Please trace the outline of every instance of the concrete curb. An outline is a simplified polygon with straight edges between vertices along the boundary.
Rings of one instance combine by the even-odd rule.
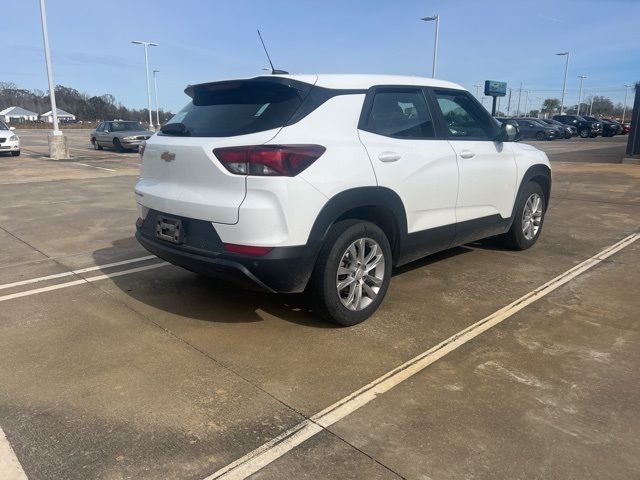
[[[633,164],[640,165],[640,157],[627,157],[622,159],[622,163],[625,164]]]

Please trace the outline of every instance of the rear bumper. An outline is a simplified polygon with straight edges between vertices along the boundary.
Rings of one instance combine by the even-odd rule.
[[[168,216],[182,220],[186,235],[184,244],[174,244],[156,237],[155,226],[158,216],[163,214],[151,210],[147,216],[142,226],[137,228],[136,238],[148,251],[173,264],[203,275],[228,281],[246,289],[276,293],[296,293],[304,291],[312,272],[319,247],[306,245],[289,247],[276,247],[264,256],[249,256],[225,252],[222,243],[211,223],[168,214]]]

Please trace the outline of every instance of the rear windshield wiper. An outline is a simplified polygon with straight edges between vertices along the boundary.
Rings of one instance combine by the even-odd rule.
[[[166,124],[161,128],[161,132],[167,135],[182,136],[190,136],[191,133],[186,127],[183,123],[178,122],[176,123],[172,123]]]

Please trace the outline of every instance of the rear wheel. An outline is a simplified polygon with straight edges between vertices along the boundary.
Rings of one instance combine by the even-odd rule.
[[[571,137],[573,136],[571,132],[565,132],[564,134],[564,138],[567,139],[573,138]]]
[[[385,296],[391,279],[392,260],[389,242],[383,231],[373,223],[355,219],[337,222],[330,230],[320,252],[313,275],[311,287],[318,313],[325,318],[344,326],[352,326],[365,320],[375,312]]]
[[[544,216],[546,211],[546,199],[543,191],[540,185],[535,182],[528,182],[524,188],[514,211],[514,219],[510,230],[505,234],[504,239],[507,246],[515,250],[524,250],[529,248],[535,244],[541,232],[544,220]]]
[[[20,150],[16,150],[18,151],[12,151],[11,154],[13,156],[20,156],[21,153]]]
[[[117,152],[121,153],[125,151],[119,139],[117,138],[116,137],[113,141],[114,148],[116,151]]]

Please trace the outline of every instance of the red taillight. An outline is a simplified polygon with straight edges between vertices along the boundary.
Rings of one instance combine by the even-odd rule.
[[[325,147],[318,145],[264,145],[260,146],[250,146],[217,148],[212,151],[229,172],[239,175],[272,176],[295,176],[307,168],[326,151]]]
[[[223,244],[225,252],[247,255],[252,256],[263,256],[270,252],[274,248],[270,247],[264,247],[241,245],[225,243]]]

